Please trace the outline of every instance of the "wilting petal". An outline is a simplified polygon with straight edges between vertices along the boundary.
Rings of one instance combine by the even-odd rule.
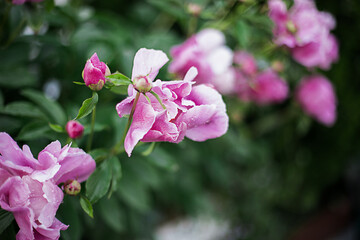
[[[133,117],[133,120],[131,125],[126,136],[124,144],[125,146],[125,150],[130,157],[132,151],[138,142],[140,140],[144,137],[146,133],[150,130],[153,125],[155,121],[156,114],[154,110],[150,104],[142,103],[144,102],[138,102],[135,109]]]
[[[139,49],[135,56],[133,66],[132,75],[132,79],[139,76],[148,76],[148,78],[152,81],[153,81],[158,73],[160,68],[169,60],[165,53],[160,50],[148,49],[142,48],[140,49]]]

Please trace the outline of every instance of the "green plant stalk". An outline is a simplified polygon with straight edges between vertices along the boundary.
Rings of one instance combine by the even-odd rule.
[[[166,110],[166,107],[162,102],[159,96],[158,97],[158,93],[157,95],[154,91],[150,91],[150,92],[158,101],[161,105],[164,110]]]
[[[95,124],[96,112],[96,106],[95,106],[92,112],[91,126],[91,130],[88,138],[87,147],[87,151],[88,153],[91,149],[92,141],[93,141],[94,129]]]

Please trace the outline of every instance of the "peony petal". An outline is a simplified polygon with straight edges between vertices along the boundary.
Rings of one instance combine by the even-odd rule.
[[[155,121],[156,114],[154,110],[150,104],[141,102],[139,102],[136,106],[134,114],[132,123],[130,127],[126,136],[124,144],[125,146],[125,150],[130,158],[132,151],[136,145],[145,135],[151,128],[153,125]]]
[[[210,67],[215,75],[217,75],[225,72],[232,65],[233,57],[233,53],[230,48],[229,48],[225,46],[222,46],[215,49],[207,56],[207,60]]]
[[[196,41],[198,45],[202,51],[207,52],[211,51],[216,48],[224,44],[225,44],[225,38],[224,34],[220,31],[215,29],[212,29],[208,28],[210,29],[205,29],[196,34]]]
[[[153,81],[158,73],[160,68],[167,63],[168,59],[169,60],[165,53],[160,50],[148,49],[143,48],[139,49],[135,56],[133,66],[132,75],[132,79],[139,76],[148,76],[151,81]]]

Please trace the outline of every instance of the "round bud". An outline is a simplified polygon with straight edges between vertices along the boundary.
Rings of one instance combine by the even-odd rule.
[[[65,181],[63,188],[66,194],[73,196],[74,196],[80,193],[81,189],[81,185],[78,181],[74,180],[70,180],[66,182]]]
[[[133,79],[133,84],[135,89],[140,92],[144,93],[149,92],[152,88],[152,83],[147,76],[138,76]]]
[[[287,29],[292,33],[296,33],[297,30],[295,24],[291,21],[287,21],[286,24]]]

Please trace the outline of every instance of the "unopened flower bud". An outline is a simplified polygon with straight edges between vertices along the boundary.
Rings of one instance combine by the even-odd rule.
[[[106,80],[106,76],[110,75],[111,74],[110,70],[107,65],[103,62],[100,62],[100,61],[96,53],[94,53],[91,58],[87,61],[83,71],[82,76],[86,85],[87,86],[94,91],[98,91],[101,90],[104,85]]]
[[[298,30],[297,29],[295,25],[292,21],[287,21],[286,24],[287,29],[292,33],[294,33]]]
[[[76,138],[80,138],[82,136],[84,129],[83,125],[78,122],[74,120],[70,120],[66,125],[66,127],[65,128],[70,138],[74,139]]]
[[[65,181],[63,188],[66,194],[73,196],[74,196],[80,193],[81,189],[81,185],[78,181],[74,180],[70,180],[66,182]]]
[[[271,65],[271,67],[274,71],[279,72],[283,72],[284,70],[284,65],[281,61],[275,60],[277,61],[273,61]]]
[[[138,91],[143,93],[148,92],[152,89],[152,83],[150,79],[146,76],[138,76],[133,79],[133,84],[135,89]]]
[[[187,7],[188,8],[188,12],[195,16],[199,16],[202,10],[202,7],[200,5],[193,3],[189,3]]]

